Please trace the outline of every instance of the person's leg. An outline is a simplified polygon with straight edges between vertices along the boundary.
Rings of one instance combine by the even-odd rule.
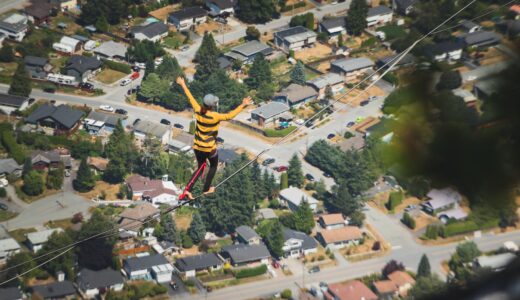
[[[194,172],[187,185],[183,194],[180,198],[181,200],[184,196],[184,195],[188,197],[189,199],[193,199],[193,197],[191,193],[191,189],[198,179],[204,172],[206,160],[208,156],[210,153],[205,152],[196,150],[194,150],[195,155],[198,165],[198,167]]]
[[[208,173],[206,176],[203,192],[205,193],[209,192],[210,193],[214,192],[214,188],[212,187],[211,186],[212,181],[216,173],[218,165],[218,153],[216,149],[209,158],[209,164],[210,164]]]

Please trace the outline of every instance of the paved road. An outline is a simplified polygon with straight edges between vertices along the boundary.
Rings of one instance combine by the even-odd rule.
[[[505,61],[494,64],[482,66],[476,68],[467,72],[461,74],[463,81],[466,82],[474,81],[485,78],[498,73],[506,69],[511,65],[511,61]]]
[[[7,11],[13,9],[21,8],[24,4],[29,2],[30,1],[22,0],[0,0],[0,13],[6,12]]]

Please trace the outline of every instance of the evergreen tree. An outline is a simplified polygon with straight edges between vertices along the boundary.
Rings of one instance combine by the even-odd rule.
[[[51,261],[50,261],[41,267],[54,276],[56,276],[58,271],[62,271],[65,273],[67,280],[74,280],[75,276],[74,267],[74,260],[75,256],[73,251],[69,251]],[[47,242],[43,246],[43,248],[36,255],[41,256],[49,255],[49,256],[59,249],[63,249],[74,242],[67,232],[54,232],[49,238]]]
[[[195,59],[197,63],[197,69],[194,77],[196,80],[200,80],[205,81],[212,74],[219,69],[219,64],[217,60],[220,54],[220,50],[219,50],[211,33],[205,33],[201,45],[198,50],[195,56]]]
[[[78,259],[79,266],[95,270],[100,270],[112,266],[113,260],[112,254],[114,245],[116,241],[116,237],[113,235],[106,236],[100,233],[107,232],[114,232],[115,226],[111,220],[102,214],[99,210],[95,210],[90,219],[82,225],[81,229],[78,235],[78,240],[87,240],[84,242],[79,244]],[[87,239],[93,236],[98,236],[97,238],[91,239]]]
[[[148,76],[152,75],[155,71],[155,62],[153,58],[148,58],[145,64],[145,73],[143,79],[143,80],[148,78]]]
[[[259,40],[261,35],[260,31],[254,26],[247,26],[246,31],[246,35],[247,39],[252,40]]]
[[[273,0],[238,0],[238,5],[240,9],[237,14],[239,19],[246,23],[264,23],[272,19],[273,16],[276,12],[276,8],[275,4]]]
[[[287,172],[283,172],[280,179],[280,190],[281,190],[285,189],[289,187],[288,178],[288,176]]]
[[[257,229],[257,231],[262,238],[265,242],[271,253],[275,257],[283,257],[283,246],[284,244],[283,229],[282,225],[278,219],[274,219],[272,220],[265,220],[260,223]]]
[[[27,97],[31,94],[32,88],[31,81],[28,74],[25,69],[25,65],[22,60],[21,62],[19,62],[15,73],[12,79],[10,87],[8,91],[9,94]]]
[[[343,34],[340,32],[338,36],[338,45],[339,47],[343,47],[344,45],[344,41]]]
[[[192,216],[192,220],[190,224],[190,226],[188,230],[188,233],[191,238],[193,242],[193,243],[198,244],[203,241],[206,233],[206,229],[202,219],[199,213],[195,212]]]
[[[349,33],[355,36],[359,36],[367,26],[367,21],[366,21],[368,10],[368,6],[366,0],[353,0],[350,5],[350,7],[347,13],[346,23]]]
[[[433,295],[437,294],[441,294],[446,288],[446,283],[440,280],[436,274],[431,275],[433,276],[425,277],[418,277],[416,283],[410,290],[408,294],[409,299],[429,299]]]
[[[139,91],[139,95],[150,101],[155,102],[159,100],[168,90],[170,85],[169,81],[161,78],[158,74],[152,73],[144,78],[141,85],[141,89]]]
[[[321,99],[321,103],[324,107],[325,106],[329,105],[330,101],[334,100],[334,94],[332,89],[330,85],[327,85],[325,89],[325,94],[322,100]]]
[[[25,278],[30,278],[35,276],[41,273],[41,269],[36,268],[38,262],[32,258],[31,253],[23,251],[25,252],[20,252],[11,256],[7,259],[6,268],[4,271],[6,271],[5,278],[16,278],[16,279],[6,283],[6,286],[16,287],[20,286],[21,283],[18,276],[23,273],[28,272],[25,276]]]
[[[391,274],[396,271],[404,271],[405,269],[404,265],[402,263],[395,260],[391,260],[383,267],[382,271],[382,275],[387,278],[389,274]]]
[[[101,15],[97,20],[95,24],[96,29],[102,32],[108,32],[110,26],[105,16],[103,15]]]
[[[327,192],[327,190],[324,179],[323,178],[319,178],[321,179],[317,182],[316,183],[314,187],[315,193],[314,197],[319,200],[324,200]]]
[[[74,179],[73,184],[74,189],[79,192],[87,192],[93,189],[95,185],[95,179],[91,170],[87,163],[86,158],[82,158],[77,174],[76,179]]]
[[[175,57],[167,56],[163,59],[163,62],[156,68],[155,72],[159,77],[160,79],[165,80],[169,82],[173,82],[176,78],[180,76],[184,76],[184,73],[177,60]]]
[[[287,170],[288,178],[288,185],[290,186],[294,186],[300,188],[303,186],[304,181],[304,177],[302,169],[301,161],[300,160],[296,154],[294,154],[290,160],[289,163],[288,172]]]
[[[255,59],[249,71],[249,76],[244,81],[247,86],[251,89],[259,89],[262,84],[271,83],[272,81],[272,76],[271,69],[268,62],[262,54],[258,54]]]
[[[43,192],[44,188],[44,184],[42,176],[37,172],[37,171],[33,170],[29,172],[28,172],[23,178],[24,183],[23,184],[22,189],[25,194],[30,196],[34,196],[39,195]]]
[[[15,56],[13,51],[13,47],[12,46],[8,44],[4,44],[3,47],[0,48],[0,62],[12,62],[15,60]]]
[[[27,157],[24,162],[23,171],[22,170],[22,175],[26,175],[28,173],[33,170],[32,163],[32,161],[30,157]]]
[[[162,240],[165,240],[171,242],[172,242],[179,246],[181,245],[181,240],[180,235],[173,220],[172,216],[170,213],[166,213],[168,214],[163,215],[160,222],[162,230],[162,234],[158,237]]]
[[[309,234],[312,230],[314,228],[315,224],[313,213],[308,202],[303,199],[302,198],[302,202],[292,216],[292,223],[294,227],[293,229],[299,231]]]
[[[306,85],[305,68],[302,62],[300,61],[298,61],[298,62],[291,72],[290,76],[291,80],[291,82],[297,84],[302,85]]]
[[[437,90],[445,90],[443,89],[451,90],[455,89],[461,86],[462,82],[462,79],[459,71],[457,70],[455,71],[446,71],[442,73],[439,79],[437,86],[436,85]]]
[[[361,210],[363,203],[359,200],[352,197],[348,189],[348,187],[345,181],[341,181],[339,186],[333,186],[333,192],[332,197],[326,200],[326,204],[331,212],[339,212],[345,215],[349,216],[355,212]]]
[[[63,164],[60,163],[58,167],[58,168],[51,170],[48,172],[46,185],[48,189],[61,189],[63,185],[64,175],[64,168]]]
[[[427,256],[425,255],[427,254],[423,254],[420,261],[417,272],[417,276],[418,278],[423,277],[427,277],[431,276],[431,269],[429,261]]]
[[[111,183],[120,183],[124,178],[124,176],[133,170],[135,162],[137,158],[137,151],[135,147],[133,135],[131,134],[127,134],[124,129],[121,122],[119,121],[112,133],[105,147],[105,156],[110,160],[107,169],[104,173],[104,179]]]

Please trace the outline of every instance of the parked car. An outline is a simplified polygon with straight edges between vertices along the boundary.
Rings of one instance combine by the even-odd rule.
[[[3,178],[1,179],[0,180],[0,187],[3,188],[7,187],[7,186],[9,183],[7,179]]]
[[[333,133],[331,133],[327,135],[327,139],[333,139],[336,135]]]
[[[305,123],[305,126],[308,128],[313,127],[311,126],[315,126],[314,125],[313,121],[307,121],[309,122]]]
[[[305,121],[302,119],[298,119],[294,121],[295,123],[295,124],[299,125],[303,125]]]
[[[140,69],[144,69],[146,68],[146,64],[144,63],[135,62],[134,65],[135,66],[139,68]]]
[[[114,112],[115,110],[114,108],[109,105],[100,105],[99,108],[104,111],[110,112]]]
[[[377,96],[370,96],[368,99],[369,102],[374,101],[377,99]]]
[[[180,47],[180,50],[183,52],[187,51],[189,49],[189,45],[184,45]]]
[[[131,76],[130,77],[131,80],[135,80],[139,78],[140,74],[139,72],[133,72]]]
[[[177,289],[177,283],[176,282],[172,280],[170,283],[170,285],[174,291],[175,290]]]
[[[175,128],[184,129],[184,126],[182,124],[176,123],[173,125]]]
[[[64,172],[64,176],[66,177],[70,177],[71,175],[71,173],[69,169],[66,169]]]
[[[215,18],[215,21],[222,24],[226,24],[229,22],[224,18],[220,17],[216,17],[218,18]]]
[[[325,172],[324,171],[323,176],[327,178],[331,178],[333,176],[329,173]]]
[[[362,101],[360,102],[360,106],[365,106],[369,104],[369,101],[367,100]]]
[[[56,88],[52,87],[47,87],[43,89],[44,92],[49,93],[54,93],[56,92]]]
[[[319,266],[316,266],[312,267],[309,271],[309,273],[312,273],[310,274],[320,272],[320,268]]]
[[[320,282],[319,285],[320,289],[323,291],[327,291],[328,289],[328,284],[324,282]]]
[[[314,176],[312,174],[308,173],[305,175],[305,177],[308,181],[312,181],[311,182],[315,180]]]
[[[123,115],[127,115],[128,112],[126,110],[122,109],[117,109],[116,108],[115,113]]]
[[[165,119],[161,119],[160,122],[161,124],[170,125],[171,125],[171,122],[169,120]]]
[[[284,172],[288,170],[288,168],[289,167],[285,166],[281,165],[283,166],[278,166],[273,168],[275,171],[280,172]]]
[[[262,163],[263,166],[269,166],[267,165],[271,164],[275,162],[275,159],[273,158],[269,158],[265,160]]]
[[[280,265],[278,261],[274,260],[272,262],[272,266],[276,269],[280,268]]]
[[[134,126],[139,122],[142,120],[140,118],[136,118],[138,119],[135,119],[132,125],[134,125]]]
[[[216,140],[217,143],[221,143],[222,145],[224,143],[224,139],[220,137],[217,137]]]
[[[348,122],[346,126],[349,128],[355,125],[356,123],[352,121],[351,121],[349,122]]]
[[[3,210],[8,210],[8,206],[6,204],[2,203],[0,203],[0,209]]]
[[[137,72],[141,71],[139,70],[141,69],[137,66],[132,66],[131,70],[132,68],[132,71]]]
[[[403,210],[406,212],[416,209],[418,207],[415,205],[409,205]]]
[[[120,86],[125,86],[131,83],[132,81],[131,79],[127,78],[123,79],[120,83]]]
[[[78,87],[83,90],[88,91],[93,91],[94,89],[94,85],[90,83],[86,82],[83,82],[79,84]]]

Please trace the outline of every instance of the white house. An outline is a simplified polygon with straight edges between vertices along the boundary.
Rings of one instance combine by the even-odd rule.
[[[519,256],[509,252],[499,254],[487,256],[480,256],[476,258],[474,264],[474,268],[478,269],[479,268],[488,268],[495,272],[500,271],[506,268],[508,264],[515,260]]]
[[[311,209],[315,212],[317,208],[318,200],[304,193],[301,189],[294,187],[290,187],[280,191],[279,196],[282,203],[287,206],[293,211],[297,210],[297,208],[301,205],[302,201],[306,201],[309,205]]]
[[[392,11],[389,7],[381,5],[382,6],[378,6],[369,8],[367,15],[366,22],[367,20],[367,26],[371,27],[372,26],[378,26],[386,24],[392,21]]]
[[[133,27],[130,31],[134,39],[141,41],[146,40],[156,42],[161,40],[168,35],[169,29],[167,25],[161,22],[153,22],[146,25]]]
[[[352,80],[361,75],[371,72],[374,65],[374,62],[368,58],[364,57],[360,57],[358,58],[345,58],[333,61],[331,64],[330,71],[341,75],[345,77],[345,82]]]
[[[425,53],[428,58],[434,61],[458,60],[461,58],[464,45],[460,42],[445,41],[445,42],[438,43],[430,46],[425,47]]]
[[[53,47],[53,49],[61,53],[66,54],[73,54],[81,49],[81,42],[78,40],[74,38],[66,36],[63,36],[58,43],[54,43],[52,47]]]
[[[134,124],[133,128],[135,137],[141,140],[143,140],[148,136],[153,138],[157,138],[163,145],[167,145],[169,142],[172,135],[171,127],[170,126],[145,120],[141,120]]]
[[[233,15],[235,11],[234,8],[236,1],[237,0],[206,0],[205,5],[209,8],[210,12],[209,14],[212,16],[218,16],[224,14],[226,14]]]
[[[329,214],[321,215],[319,218],[319,223],[322,227],[323,228],[327,230],[341,228],[346,226],[348,222],[346,221],[341,213],[336,213],[334,214]]]
[[[0,20],[0,32],[6,35],[10,39],[20,42],[22,41],[26,34],[28,29],[28,19],[26,16],[16,13],[8,15]]]
[[[5,93],[0,93],[0,109],[3,113],[8,115],[14,112],[15,111],[22,111],[26,109],[29,105],[31,101],[31,98],[20,96],[12,95]]]
[[[159,283],[170,282],[171,280],[172,273],[174,269],[172,265],[167,261],[165,257],[159,254],[147,256],[139,257],[132,257],[125,260],[123,266],[122,271],[129,280],[149,280],[147,281],[155,280]]]
[[[155,205],[163,203],[165,204],[176,205],[178,200],[178,195],[181,195],[181,190],[170,180],[169,180],[167,175],[163,176],[162,179],[154,179],[154,180],[138,175],[133,175],[126,180],[127,185],[132,194],[133,198],[136,200],[140,200],[147,201]]]
[[[318,243],[310,236],[302,232],[296,231],[288,228],[284,228],[283,230],[284,244],[282,248],[284,253],[284,257],[298,257],[302,255],[306,255],[317,252],[317,247]]]
[[[224,263],[217,254],[213,253],[207,253],[185,257],[176,259],[175,266],[176,272],[185,278],[194,277],[198,271],[210,270],[211,271],[218,270],[222,268]]]
[[[306,28],[302,26],[298,26],[285,29],[281,30],[274,33],[274,41],[276,46],[286,52],[292,51],[297,51],[302,49],[306,47],[311,47],[316,41],[317,37],[317,33]]]
[[[178,11],[171,13],[168,18],[168,22],[172,24],[176,27],[178,31],[185,31],[189,30],[198,25],[206,22],[207,18],[207,11],[199,7],[187,7],[189,8],[184,8]]]
[[[4,264],[9,257],[20,252],[21,248],[19,244],[12,238],[6,238],[8,239],[4,239],[0,240],[0,264]]]
[[[339,228],[328,230],[323,230],[317,233],[317,239],[327,248],[338,249],[352,245],[357,245],[362,237],[362,232],[358,227],[354,226],[347,226]]]
[[[59,228],[54,228],[56,229],[50,229],[41,231],[33,232],[26,234],[27,242],[27,244],[30,250],[35,253],[39,251],[48,240],[51,235],[56,232],[59,233],[63,232],[63,229]]]
[[[337,17],[324,19],[319,23],[318,30],[318,32],[322,33],[323,32],[327,34],[331,40],[337,40],[339,35],[342,34],[344,37],[347,33],[346,24],[346,16],[339,16],[341,17]]]
[[[113,291],[117,292],[122,290],[124,286],[124,279],[120,272],[116,271],[112,269],[108,268],[103,270],[95,271],[87,269],[81,269],[77,276],[76,281],[76,285],[78,290],[84,299],[93,299],[99,296],[100,293],[105,293],[108,291]]]

